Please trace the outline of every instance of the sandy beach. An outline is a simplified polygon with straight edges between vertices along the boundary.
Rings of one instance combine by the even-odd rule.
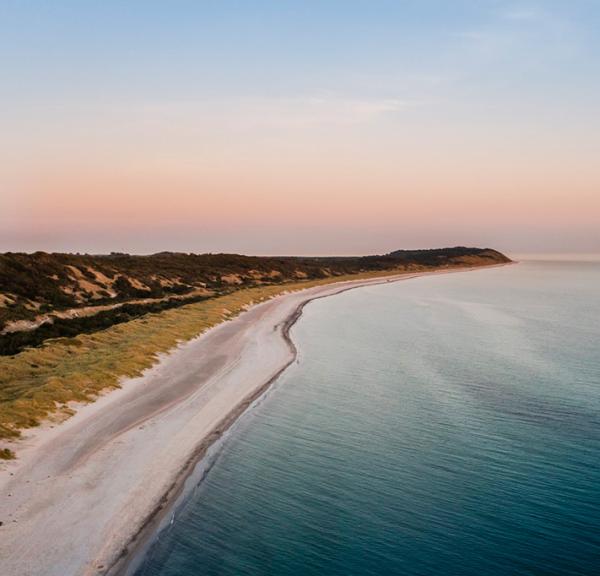
[[[148,537],[179,492],[187,475],[206,450],[253,401],[262,394],[295,357],[295,348],[288,335],[289,328],[297,320],[307,302],[358,287],[460,270],[445,270],[420,274],[408,274],[325,285],[283,295],[258,305],[177,348],[141,377],[125,381],[121,389],[108,393],[95,402],[80,408],[72,418],[54,427],[46,426],[26,432],[17,461],[7,464],[0,474],[0,573],[4,576],[47,576],[125,574],[131,553]]]

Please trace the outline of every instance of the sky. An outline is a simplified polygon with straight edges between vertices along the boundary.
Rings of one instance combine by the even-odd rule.
[[[375,254],[397,249],[463,245],[493,247],[506,252],[600,252],[600,0],[479,0],[167,1],[0,0],[0,251],[131,252],[234,252],[250,254]]]

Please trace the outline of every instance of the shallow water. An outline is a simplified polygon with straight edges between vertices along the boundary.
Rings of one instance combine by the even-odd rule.
[[[155,545],[138,574],[144,576],[233,575],[462,575],[592,575],[600,572],[600,262],[526,262],[516,266],[425,278],[360,289],[310,303],[292,333],[300,351],[299,358],[252,413],[244,417],[224,445],[214,466]]]

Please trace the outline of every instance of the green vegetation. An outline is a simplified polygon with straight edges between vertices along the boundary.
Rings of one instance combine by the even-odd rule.
[[[248,287],[294,281],[300,278],[313,279],[372,271],[379,271],[397,267],[453,265],[466,257],[488,258],[493,261],[509,260],[498,252],[488,249],[458,247],[438,250],[399,251],[379,256],[310,258],[298,257],[256,257],[226,254],[187,254],[166,252],[147,256],[135,256],[124,254],[95,255],[64,254],[37,252],[32,254],[16,253],[0,254],[0,331],[7,323],[22,320],[32,320],[44,313],[88,306],[120,303],[141,298],[163,298],[173,295],[188,294],[199,288],[206,288],[214,292],[220,292],[234,285]]]
[[[38,346],[47,339],[63,337],[72,337],[80,334],[96,332],[117,324],[123,323],[146,314],[169,309],[192,303],[206,300],[209,296],[196,296],[181,300],[161,300],[142,304],[132,303],[125,303],[117,308],[101,311],[91,316],[76,317],[68,319],[64,318],[55,318],[52,323],[44,324],[34,330],[11,332],[4,334],[0,334],[0,355],[13,355],[28,347]]]
[[[238,276],[242,285],[251,286],[262,283],[273,283],[296,280],[298,270],[307,278],[320,278],[335,274],[357,273],[364,269],[381,269],[387,267],[372,261],[366,268],[359,263],[359,259],[349,259],[329,264],[328,259],[267,258],[220,254],[201,254],[162,253],[146,256],[135,256],[124,254],[94,255],[51,254],[39,252],[33,254],[11,253],[0,254],[0,294],[10,294],[10,304],[0,308],[0,327],[9,321],[34,318],[40,311],[59,310],[93,304],[106,304],[125,301],[135,298],[160,298],[173,294],[186,294],[198,287],[220,290],[228,285],[224,279],[232,275]]]
[[[44,419],[59,420],[73,414],[69,402],[90,402],[105,390],[118,387],[122,378],[138,376],[155,363],[159,354],[167,352],[179,343],[189,340],[225,319],[236,315],[250,305],[288,291],[342,280],[469,265],[478,266],[510,261],[505,256],[491,250],[451,249],[455,252],[433,251],[399,253],[393,256],[372,257],[371,264],[363,265],[365,259],[303,258],[262,259],[258,258],[215,256],[229,261],[229,266],[221,270],[209,268],[214,276],[211,288],[219,288],[217,295],[190,295],[187,300],[162,300],[130,303],[86,317],[58,320],[34,330],[5,334],[5,344],[19,352],[0,357],[0,439],[17,439],[23,429],[39,425]],[[130,264],[120,267],[135,279],[119,285],[137,297],[141,280],[152,278],[151,268],[139,275],[136,267],[156,257],[132,257],[115,255],[108,257],[82,257],[66,255],[42,255],[43,266],[49,266],[56,283],[61,287],[56,261],[73,258],[97,259],[113,262],[122,259]],[[0,274],[4,294],[28,294],[27,299],[52,299],[52,289],[41,280],[39,290],[22,278],[34,278],[34,271],[29,270],[14,284]],[[173,257],[170,280],[185,278],[188,282],[197,271],[180,277],[179,261],[188,259],[188,255],[155,255],[161,263],[160,274],[167,278],[166,266]],[[247,269],[243,276],[239,268],[244,259]],[[11,450],[2,448],[3,458],[10,457]],[[105,266],[100,273],[107,278],[110,271]],[[98,279],[99,268],[94,268],[94,277]],[[273,267],[277,261],[284,273]],[[17,255],[20,259],[37,255]]]

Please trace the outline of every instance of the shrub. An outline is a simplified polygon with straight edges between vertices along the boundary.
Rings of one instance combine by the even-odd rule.
[[[1,449],[0,450],[0,459],[7,460],[12,460],[16,458],[15,454],[11,449],[7,448],[3,448]]]

